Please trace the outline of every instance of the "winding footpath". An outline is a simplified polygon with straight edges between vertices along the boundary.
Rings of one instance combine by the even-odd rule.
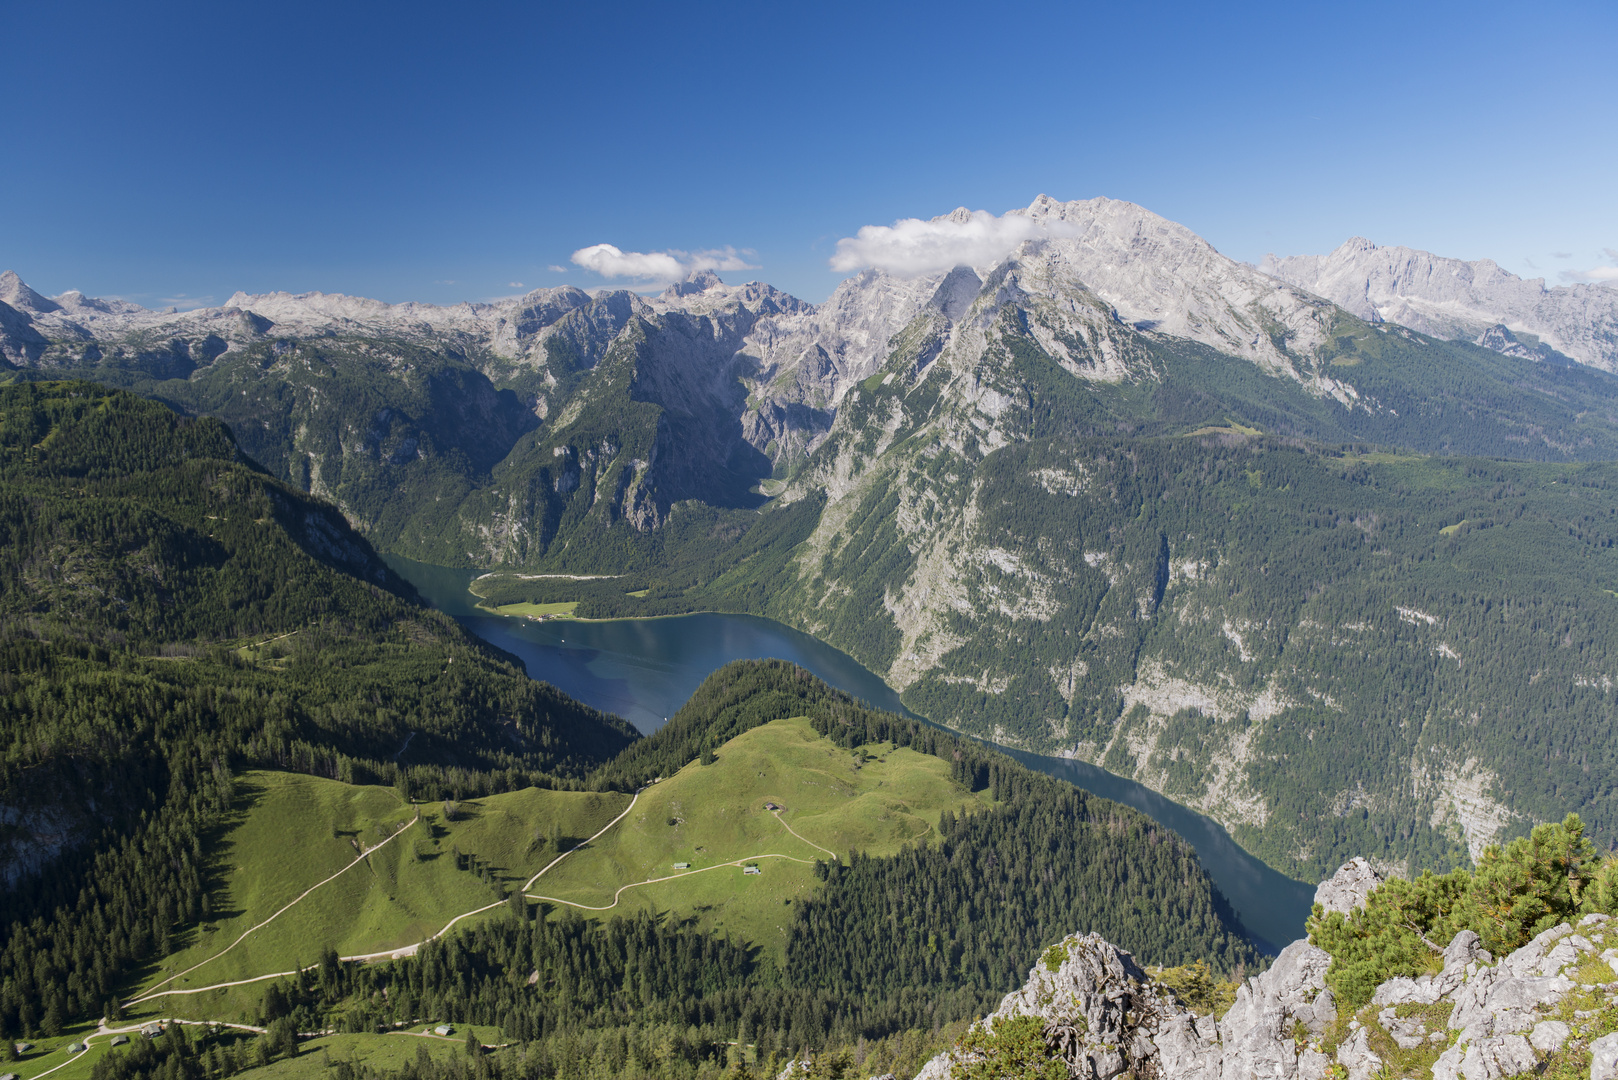
[[[708,871],[740,866],[763,859],[783,859],[806,865],[813,865],[813,860],[807,860],[781,854],[765,853],[667,876],[631,883],[620,887],[615,893],[612,903],[604,906],[592,906],[554,897],[526,893],[528,898],[561,904],[587,911],[606,911],[616,907],[622,894],[627,890],[647,885],[683,879]]]
[[[341,876],[405,832],[409,826],[404,826],[381,842],[364,850],[351,862],[335,873],[312,886],[264,920],[246,930],[226,948],[202,961],[155,984],[154,991],[125,1002],[126,1006],[134,1005],[170,993],[190,992],[195,993],[207,988],[188,991],[160,991],[159,988],[227,954],[254,932],[268,925],[321,887]],[[264,976],[270,978],[277,976]]]
[[[808,840],[791,827],[781,816],[782,811],[778,809],[772,811],[778,822],[793,836],[812,847],[829,855],[835,862],[841,858],[836,853]]]
[[[109,1038],[120,1034],[129,1035],[137,1033],[146,1025],[156,1023],[164,1025],[179,1024],[193,1026],[226,1027],[262,1035],[267,1029],[251,1025],[224,1021],[165,1018],[154,1020],[144,1020],[124,1027],[109,1027],[103,1018],[95,1032],[81,1040],[85,1047],[83,1052],[71,1055],[64,1061],[47,1070],[33,1075],[29,1080],[39,1080],[84,1058],[92,1048],[92,1039]]]
[[[191,995],[298,975],[319,965],[190,988],[161,988],[227,954],[253,933],[268,925],[323,886],[337,879],[409,829],[407,825],[360,855],[337,872],[309,887],[266,919],[250,927],[218,953],[157,983],[152,991],[124,1002],[126,1007],[168,996]],[[652,878],[620,886],[607,906],[595,906],[530,892],[536,882],[569,856],[589,846],[628,816],[637,804],[644,788],[637,790],[626,808],[589,838],[560,854],[530,878],[520,890],[526,899],[554,903],[588,911],[606,911],[618,906],[625,891],[643,886],[675,881],[708,871],[737,867],[767,859],[779,859],[810,866],[814,861],[780,853],[763,853],[662,877]],[[101,1021],[97,1031],[83,1040],[86,1050],[43,1072],[35,1074],[28,1080],[40,1080],[88,1054],[92,1039],[135,1033],[148,1023],[224,1026],[261,1034],[265,1029],[250,1025],[220,1021],[167,1018],[114,1028]],[[456,916],[430,937],[418,943],[378,952],[339,957],[347,963],[401,958],[415,955],[421,946],[438,939],[463,920],[506,905],[503,899]],[[838,854],[802,836],[782,819],[780,810],[770,811],[787,832],[805,844],[838,860]]]
[[[623,893],[629,889],[686,878],[696,874],[728,867],[737,867],[763,859],[782,859],[805,865],[813,865],[813,861],[777,853],[763,853],[663,877],[651,878],[622,886],[615,892],[612,902],[604,906],[592,906],[555,897],[533,894],[526,891],[540,875],[536,875],[525,887],[525,895],[530,899],[552,902],[587,911],[607,911],[617,906]],[[840,858],[836,853],[810,841],[797,832],[781,818],[781,810],[772,810],[772,814],[787,832],[805,844],[829,855],[835,861]]]
[[[247,929],[226,948],[202,961],[157,983],[152,991],[124,1002],[126,1008],[165,996],[195,994],[295,975],[297,970],[268,974],[194,988],[162,990],[163,986],[224,956],[254,932],[272,922],[318,889],[339,877],[407,830],[408,826],[367,850],[340,870],[312,886],[263,921]],[[505,905],[506,901],[498,901],[456,916],[435,934],[421,942],[381,952],[339,957],[343,961],[358,962],[414,956],[421,946],[441,937],[460,921]],[[559,855],[525,883],[524,892],[537,880],[570,855],[598,839],[632,811],[644,789],[639,789],[626,809],[586,840]],[[311,965],[300,970],[309,970],[317,965]]]

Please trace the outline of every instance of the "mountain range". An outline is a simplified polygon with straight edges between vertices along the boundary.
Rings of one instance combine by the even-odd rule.
[[[1240,264],[1185,228],[1124,201],[1040,199],[1022,211],[1033,237],[996,262],[907,277],[866,269],[814,306],[757,282],[734,287],[703,271],[651,298],[625,290],[546,289],[499,302],[438,307],[317,294],[234,295],[223,307],[166,313],[72,294],[45,299],[10,273],[0,278],[0,350],[20,380],[74,376],[131,389],[228,424],[241,450],[285,482],[333,502],[379,549],[428,562],[514,572],[479,583],[491,602],[579,600],[581,615],[662,614],[707,608],[768,614],[851,652],[928,718],[977,736],[1099,763],[1212,815],[1277,868],[1319,879],[1349,855],[1437,866],[1468,862],[1490,842],[1577,808],[1598,837],[1618,837],[1618,813],[1607,785],[1618,747],[1606,724],[1617,666],[1618,382],[1611,374],[1614,291],[1597,285],[1549,290],[1493,268],[1352,241],[1331,255]],[[531,578],[534,572],[628,575],[615,586]]]
[[[1557,353],[1605,371],[1618,370],[1618,290],[1595,283],[1547,288],[1543,280],[1523,280],[1488,260],[1462,261],[1404,247],[1381,247],[1357,236],[1325,256],[1268,257],[1259,268],[1277,278],[1325,297],[1363,320],[1397,323],[1440,338],[1470,340],[1500,352],[1535,359],[1554,359]]]

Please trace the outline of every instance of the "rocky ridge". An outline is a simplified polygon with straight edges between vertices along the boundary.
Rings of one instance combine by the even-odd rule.
[[[1069,936],[1032,968],[1025,986],[1007,996],[983,1025],[1004,1017],[1038,1016],[1044,1023],[1048,1050],[1080,1080],[1108,1080],[1126,1075],[1164,1080],[1321,1080],[1405,1076],[1452,1080],[1491,1080],[1541,1071],[1551,1055],[1590,1055],[1592,1080],[1609,1080],[1618,1074],[1618,1034],[1602,1032],[1601,1014],[1618,1003],[1618,924],[1603,915],[1588,915],[1576,927],[1565,923],[1544,931],[1525,946],[1498,960],[1480,947],[1476,933],[1461,931],[1444,949],[1438,974],[1390,979],[1378,988],[1370,1004],[1353,1016],[1341,1016],[1324,979],[1332,958],[1304,939],[1287,946],[1269,969],[1241,984],[1234,1004],[1222,1018],[1194,1013],[1145,973],[1130,955],[1093,934]],[[1315,899],[1329,910],[1353,910],[1381,880],[1364,859],[1355,859],[1319,887]],[[935,1058],[918,1074],[918,1080],[948,1080],[966,1060],[954,1051]]]
[[[76,292],[45,298],[8,270],[0,278],[0,357],[15,367],[158,361],[160,377],[185,377],[232,351],[268,338],[369,337],[448,346],[476,359],[488,373],[515,365],[557,379],[553,360],[558,351],[589,367],[634,323],[664,324],[686,317],[706,318],[713,328],[699,362],[713,370],[735,369],[751,393],[741,421],[748,441],[776,462],[803,458],[825,439],[833,414],[850,389],[876,373],[905,334],[927,339],[922,365],[961,339],[969,356],[989,340],[979,333],[1009,302],[1038,307],[1034,334],[1077,374],[1109,381],[1151,375],[1149,368],[1116,355],[1120,328],[1195,341],[1353,405],[1354,391],[1317,373],[1311,360],[1326,343],[1336,314],[1316,297],[1220,254],[1193,231],[1131,203],[1103,198],[1063,203],[1043,195],[1016,213],[1041,223],[1042,233],[996,264],[907,277],[869,269],[844,280],[823,304],[809,304],[760,282],[727,286],[712,271],[700,271],[649,299],[623,289],[542,288],[520,297],[443,306],[320,293],[234,293],[223,305],[187,311],[154,311],[122,300],[88,298]],[[990,277],[1005,285],[972,324],[960,322]],[[533,404],[541,417],[555,403],[538,394]]]
[[[1463,261],[1401,246],[1380,246],[1356,236],[1325,256],[1268,256],[1259,267],[1264,273],[1323,297],[1366,321],[1396,323],[1440,338],[1468,340],[1503,353],[1537,359],[1555,359],[1555,352],[1604,371],[1618,371],[1618,289],[1592,283],[1547,288],[1543,279],[1523,280],[1489,260]],[[1541,341],[1524,343],[1517,335],[1532,335]]]

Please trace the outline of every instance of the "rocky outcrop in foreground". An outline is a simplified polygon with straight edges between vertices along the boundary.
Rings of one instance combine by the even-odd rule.
[[[989,1019],[1033,1015],[1043,1019],[1048,1047],[1081,1080],[1106,1080],[1127,1076],[1165,1080],[1321,1080],[1403,1076],[1455,1080],[1493,1080],[1538,1072],[1552,1055],[1589,1052],[1591,1080],[1618,1080],[1618,1033],[1602,1034],[1618,1017],[1618,924],[1592,914],[1575,926],[1561,923],[1499,961],[1481,948],[1476,933],[1464,930],[1447,945],[1439,973],[1386,981],[1358,1014],[1341,1017],[1325,980],[1331,957],[1303,939],[1286,947],[1267,971],[1244,982],[1225,1017],[1199,1016],[1150,979],[1129,954],[1093,934],[1071,936],[1053,947]],[[1380,880],[1365,860],[1354,860],[1318,889],[1317,900],[1332,910],[1351,911]],[[917,1080],[948,1080],[962,1060],[949,1053],[929,1061]]]

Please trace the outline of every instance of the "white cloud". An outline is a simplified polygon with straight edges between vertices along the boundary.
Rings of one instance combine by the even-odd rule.
[[[508,282],[508,287],[521,289],[526,287],[525,284],[519,281]]]
[[[1567,270],[1560,273],[1561,280],[1569,282],[1618,283],[1618,267],[1610,266],[1601,266],[1583,270]]]
[[[739,251],[732,247],[691,252],[672,249],[661,252],[626,252],[613,245],[603,243],[580,249],[572,254],[571,260],[574,264],[609,278],[629,278],[661,283],[679,280],[698,270],[736,270],[759,269],[742,258],[751,251]]]
[[[1618,260],[1618,249],[1610,248],[1604,248],[1603,251],[1609,257]]]
[[[555,273],[564,273],[568,272],[566,267],[554,264],[550,264],[547,268],[548,271]]]
[[[213,295],[201,296],[190,296],[182,293],[172,297],[159,299],[156,304],[160,308],[173,308],[179,311],[188,311],[211,306],[215,303]]]
[[[1015,213],[997,217],[985,211],[967,211],[963,208],[945,216],[926,221],[914,218],[901,219],[890,226],[863,226],[854,237],[839,240],[830,264],[833,270],[847,273],[870,266],[905,278],[947,270],[959,265],[988,266],[1004,258],[1025,240],[1056,235],[1071,235],[1074,228],[1061,222],[1040,221]]]

